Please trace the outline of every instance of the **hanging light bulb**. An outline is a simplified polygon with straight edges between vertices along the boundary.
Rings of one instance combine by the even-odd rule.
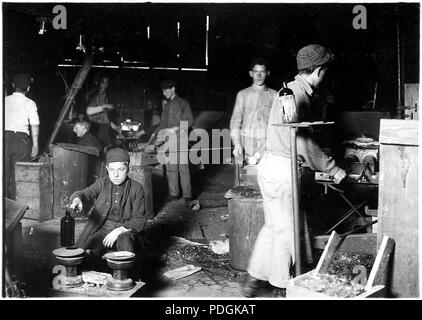
[[[76,50],[79,51],[83,51],[85,54],[86,48],[83,44],[82,41],[82,34],[80,34],[79,37],[79,41],[76,47]]]
[[[45,28],[45,20],[41,20],[41,24],[40,29],[38,33],[40,35],[44,35],[42,34],[46,33],[47,30]]]

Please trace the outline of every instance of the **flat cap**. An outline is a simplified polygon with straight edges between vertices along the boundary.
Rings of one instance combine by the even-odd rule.
[[[130,161],[130,157],[127,151],[123,149],[119,148],[113,148],[109,150],[108,150],[106,154],[106,163],[119,162],[128,162]]]
[[[160,86],[162,90],[167,89],[174,87],[176,87],[176,83],[175,81],[170,79],[166,79],[166,80],[161,81]]]
[[[309,68],[315,68],[323,65],[332,61],[334,56],[330,50],[318,44],[311,44],[300,49],[298,53],[296,58],[297,62],[297,67],[299,71]]]

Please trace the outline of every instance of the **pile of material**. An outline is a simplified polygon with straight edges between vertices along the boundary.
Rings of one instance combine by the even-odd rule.
[[[183,265],[192,264],[200,267],[204,270],[212,272],[225,274],[234,277],[238,277],[239,275],[235,270],[230,267],[229,262],[229,256],[227,253],[223,254],[216,254],[207,246],[181,245],[173,245],[168,248],[165,261],[166,265],[171,268],[185,266]]]
[[[261,194],[259,190],[249,185],[239,185],[231,189],[226,192],[225,197],[226,198],[230,199],[235,197],[246,198],[253,198],[257,199],[262,198]]]
[[[358,266],[362,266],[366,269],[368,276],[370,272],[374,263],[374,256],[369,254],[364,254],[348,252],[336,252],[333,256],[328,267],[328,273],[350,281],[356,276],[356,271],[354,274],[353,269]]]
[[[374,256],[369,254],[364,254],[348,252],[336,252],[332,257],[328,266],[327,273],[320,274],[314,271],[296,283],[296,285],[304,287],[310,290],[324,294],[331,297],[340,298],[353,298],[364,292],[366,281],[368,279],[362,279],[362,276],[368,276],[371,270],[374,262]],[[366,271],[366,274],[361,274],[363,267]],[[359,276],[360,281],[355,281],[355,277]]]
[[[330,274],[320,274],[313,272],[305,277],[301,279],[295,284],[298,286],[304,287],[310,290],[324,294],[331,297],[340,298],[352,298],[364,292],[364,287],[362,284],[351,282],[347,279]]]

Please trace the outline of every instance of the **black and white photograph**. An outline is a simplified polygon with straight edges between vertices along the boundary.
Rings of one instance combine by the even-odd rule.
[[[249,1],[145,2],[28,2],[2,1],[2,69],[3,107],[1,115],[2,135],[2,300],[161,300],[162,304],[148,306],[161,317],[218,319],[231,316],[251,318],[265,311],[259,301],[312,300],[419,300],[421,296],[419,167],[420,2]]]

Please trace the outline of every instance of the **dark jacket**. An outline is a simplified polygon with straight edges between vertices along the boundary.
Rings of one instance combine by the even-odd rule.
[[[97,180],[90,186],[80,191],[75,192],[71,195],[70,200],[72,202],[74,198],[78,197],[84,202],[95,201],[93,208],[89,216],[87,224],[82,232],[77,244],[78,247],[84,248],[88,237],[99,229],[107,218],[109,212],[112,205],[112,183],[107,176]],[[132,229],[133,232],[138,233],[144,229],[147,219],[152,218],[146,215],[144,203],[144,192],[141,184],[127,177],[121,201],[121,225],[128,229]]]
[[[94,147],[99,151],[97,152],[101,153],[103,147],[100,141],[88,131],[82,137],[77,139],[77,144],[80,145],[85,146]]]
[[[180,126],[180,121],[188,121],[188,128],[192,127],[194,119],[191,108],[189,102],[178,96],[176,96],[166,104],[163,110],[161,117],[161,121],[155,132],[159,132],[161,130],[166,128],[170,128],[176,126]]]

